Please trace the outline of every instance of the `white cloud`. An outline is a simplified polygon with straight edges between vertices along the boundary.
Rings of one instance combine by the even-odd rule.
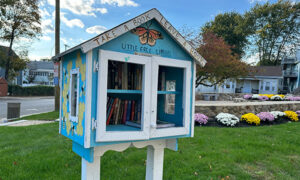
[[[62,40],[63,44],[67,44],[68,40],[67,42],[67,39],[63,38],[61,38],[61,42]]]
[[[46,8],[41,9],[40,7],[39,11],[42,18],[45,17],[50,16],[49,12],[46,10]]]
[[[90,34],[100,34],[105,31],[107,30],[107,28],[103,26],[97,25],[95,26],[93,26],[86,29],[86,32]]]
[[[60,1],[60,8],[70,10],[74,14],[91,16],[97,17],[96,16],[95,12],[99,12],[103,14],[107,13],[107,9],[105,8],[94,8],[95,0],[62,0],[64,1]],[[48,0],[48,4],[55,6],[55,0]]]
[[[257,53],[253,54],[244,58],[243,61],[247,63],[247,64],[256,65],[259,61],[259,55],[260,54]]]
[[[67,26],[72,28],[72,27],[76,26],[82,28],[84,27],[84,23],[79,19],[75,19],[69,20],[65,17],[65,13],[60,13],[60,17],[62,22],[66,24]]]
[[[41,24],[42,32],[43,34],[52,33],[54,32],[54,27],[52,23],[52,19],[46,19],[42,20]]]
[[[123,6],[131,6],[135,7],[139,5],[138,4],[132,0],[101,0],[101,4],[108,4],[110,5],[122,7]]]
[[[45,35],[41,37],[42,40],[49,41],[51,40],[51,37],[49,36],[45,36]]]

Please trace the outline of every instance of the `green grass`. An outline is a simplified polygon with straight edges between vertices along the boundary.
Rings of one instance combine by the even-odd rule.
[[[197,179],[227,179],[246,179],[299,179],[300,175],[300,123],[287,123],[282,125],[257,127],[237,128],[195,127],[195,138],[185,138],[179,140],[179,151],[175,152],[170,150],[165,150],[164,167],[164,179],[168,180]],[[71,149],[71,141],[64,137],[58,134],[58,122],[55,123],[23,127],[0,127],[0,179],[5,180],[16,179],[20,180],[24,179],[60,179],[64,180],[69,179],[80,179],[81,175],[81,159]],[[145,175],[145,171],[146,149],[137,149],[131,148],[123,152],[116,152],[110,151],[104,154],[101,161],[101,179],[126,179],[130,180],[137,179],[144,179]]]
[[[21,118],[17,119],[18,120],[55,120],[59,118],[59,111],[51,111],[53,112],[42,113],[33,115],[25,116]]]

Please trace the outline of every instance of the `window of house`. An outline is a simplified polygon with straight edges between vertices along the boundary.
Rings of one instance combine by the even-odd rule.
[[[78,69],[74,69],[72,70],[71,71],[71,75],[70,92],[70,120],[74,122],[78,122],[78,104],[79,96],[78,98],[79,92],[79,71]]]

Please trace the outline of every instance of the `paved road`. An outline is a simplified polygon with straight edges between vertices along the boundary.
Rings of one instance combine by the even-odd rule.
[[[20,102],[21,104],[21,116],[26,115],[38,113],[53,111],[54,109],[54,97],[0,97],[0,120],[6,118],[7,108],[7,102]]]

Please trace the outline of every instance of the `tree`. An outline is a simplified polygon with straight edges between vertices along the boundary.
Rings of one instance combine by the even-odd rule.
[[[238,56],[232,53],[230,45],[226,44],[223,38],[216,35],[210,32],[207,32],[202,35],[202,40],[198,49],[196,50],[207,60],[207,64],[203,67],[197,66],[196,86],[202,85],[211,87],[215,85],[222,84],[227,79],[236,79],[240,77],[247,76],[249,73],[249,65],[239,60]]]
[[[0,0],[0,39],[9,42],[9,48],[7,53],[7,57],[5,65],[5,79],[8,79],[11,68],[11,64],[13,60],[13,52],[12,48],[15,40],[20,40],[20,38],[31,38],[31,39],[36,37],[40,34],[41,30],[40,25],[40,18],[38,4],[38,0]]]
[[[293,54],[296,48],[299,44],[300,38],[300,2],[294,2],[286,0],[280,0],[273,4],[268,2],[262,5],[257,3],[250,11],[245,14],[245,18],[244,25],[248,27],[252,34],[249,38],[251,41],[254,48],[253,52],[258,54],[259,58],[259,65],[279,65],[281,60],[284,56]]]
[[[10,58],[10,66],[9,64],[10,69],[9,71],[7,80],[11,80],[16,76],[18,75],[19,71],[24,69],[24,67],[25,69],[28,61],[29,63],[29,59],[27,57],[27,51],[23,50],[19,52],[19,55],[18,55],[13,51],[12,50],[12,55]],[[0,67],[6,67],[7,53],[8,55],[9,48],[4,46],[0,46]]]
[[[248,36],[250,32],[248,31],[246,27],[242,26],[244,19],[243,15],[239,15],[241,14],[234,12],[230,12],[228,13],[220,14],[215,17],[213,21],[208,22],[200,29],[202,29],[202,33],[211,32],[212,32],[218,36],[218,37],[222,37],[225,41],[225,42],[231,46],[231,49],[234,54],[239,56],[240,58],[245,54],[244,50],[245,48],[248,44],[247,36]]]

